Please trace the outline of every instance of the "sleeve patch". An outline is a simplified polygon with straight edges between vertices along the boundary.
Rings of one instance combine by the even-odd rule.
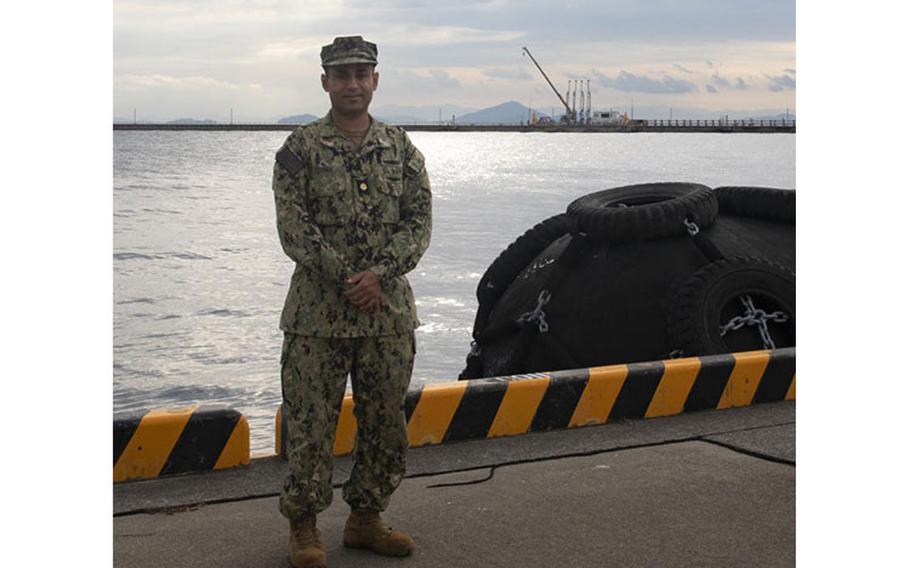
[[[407,163],[407,173],[412,177],[418,177],[423,172],[425,165],[423,156],[421,155],[419,151],[415,151]]]
[[[287,146],[283,146],[276,154],[276,161],[288,172],[293,175],[297,175],[304,165],[303,160]]]

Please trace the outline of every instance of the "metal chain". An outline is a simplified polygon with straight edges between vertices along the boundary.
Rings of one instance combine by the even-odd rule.
[[[538,296],[538,303],[533,311],[523,313],[517,320],[517,323],[522,324],[524,323],[537,324],[539,333],[545,333],[549,330],[549,326],[545,318],[545,314],[542,307],[550,301],[551,295],[547,289],[543,289]]]
[[[695,222],[691,221],[687,218],[683,217],[683,223],[685,226],[689,235],[693,237],[697,235],[700,231],[699,227]]]
[[[727,324],[721,326],[720,333],[722,337],[728,332],[737,330],[747,325],[757,327],[766,349],[773,349],[776,347],[771,337],[768,329],[767,322],[784,323],[790,319],[784,311],[776,311],[770,314],[763,310],[755,307],[750,295],[746,294],[739,297],[746,310],[745,315],[732,318]]]

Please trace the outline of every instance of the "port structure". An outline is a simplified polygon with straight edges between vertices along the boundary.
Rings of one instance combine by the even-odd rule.
[[[558,91],[542,68],[528,49],[527,47],[522,47],[523,53],[527,54],[543,76],[564,107],[566,112],[561,122],[568,124],[577,124],[577,114],[573,107],[571,107]],[[567,90],[567,98],[569,97],[569,93]]]

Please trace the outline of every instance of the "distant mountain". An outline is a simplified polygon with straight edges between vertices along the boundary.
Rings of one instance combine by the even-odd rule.
[[[371,113],[375,118],[384,123],[397,125],[422,124],[429,122],[418,117],[405,115],[382,115],[374,113]],[[435,124],[437,121],[433,121]]]
[[[466,107],[449,104],[444,104],[433,106],[429,105],[419,106],[409,106],[395,105],[377,106],[371,109],[371,113],[382,121],[395,124],[407,124],[438,123],[440,119],[444,122],[450,122],[452,117],[477,110],[476,108]]]
[[[170,121],[166,124],[218,124],[218,122],[214,120],[208,119],[180,118],[182,119],[178,119]]]
[[[487,108],[459,116],[454,120],[458,124],[519,124],[528,122],[531,115],[529,108],[515,101],[510,101],[496,106]],[[549,115],[534,109],[530,109],[536,113],[539,118]]]
[[[306,124],[313,121],[318,119],[319,117],[309,114],[303,114],[301,115],[296,115],[283,118],[279,119],[277,123],[280,124]]]

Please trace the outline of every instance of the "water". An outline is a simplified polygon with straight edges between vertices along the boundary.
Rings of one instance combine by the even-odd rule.
[[[244,413],[250,421],[252,450],[259,453],[274,447],[274,415],[281,398],[278,370],[281,341],[278,320],[293,265],[284,255],[277,239],[271,184],[272,161],[287,132],[152,132],[116,131],[113,144],[114,406],[115,413],[197,402],[227,404]],[[431,246],[410,279],[417,298],[420,319],[413,385],[455,379],[463,367],[476,307],[475,286],[487,266],[512,240],[539,221],[562,211],[576,197],[612,186],[655,181],[683,181],[719,185],[795,186],[795,136],[786,134],[414,133],[410,137],[425,155],[434,193],[434,230]]]

